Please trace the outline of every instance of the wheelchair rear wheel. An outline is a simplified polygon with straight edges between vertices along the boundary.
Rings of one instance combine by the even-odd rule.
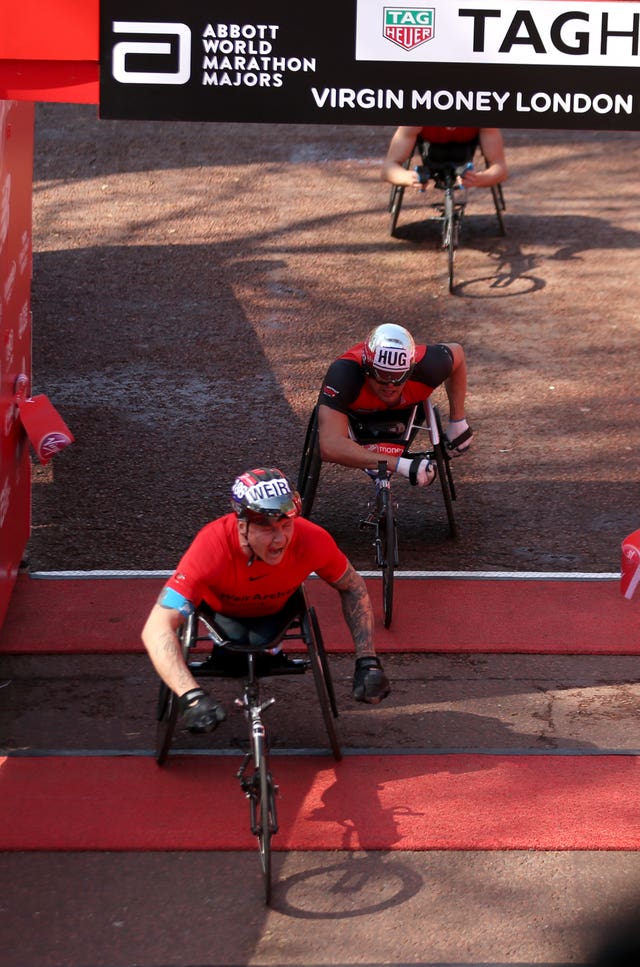
[[[446,190],[444,197],[443,225],[442,230],[442,246],[447,250],[448,264],[448,283],[449,293],[453,292],[454,284],[454,275],[455,253],[458,244],[459,222],[459,214],[454,204],[450,190]]]
[[[172,742],[178,716],[178,705],[177,696],[162,682],[160,686],[158,698],[155,755],[157,764],[161,766],[166,761]]]
[[[503,217],[503,213],[506,207],[502,190],[502,186],[499,184],[491,186],[491,190],[495,207],[496,218],[497,218],[499,229],[499,233],[502,237],[506,235],[506,230]]]
[[[334,718],[338,718],[338,711],[333,682],[321,632],[315,609],[312,606],[309,610],[310,618],[315,636],[320,661],[327,689],[331,710]]]
[[[405,187],[396,185],[391,188],[390,197],[389,210],[391,215],[390,224],[390,235],[395,237],[397,223],[402,205]]]
[[[169,753],[176,727],[178,716],[178,697],[165,683],[161,682],[158,696],[155,753],[156,763],[161,766],[165,763]],[[178,636],[181,643],[182,653],[186,664],[188,659],[197,631],[197,620],[195,616],[190,615],[179,631]]]
[[[310,517],[318,485],[321,468],[321,461],[318,436],[318,411],[316,406],[311,415],[307,428],[297,482],[297,488],[302,500],[302,515],[306,518]]]
[[[450,466],[451,462],[451,457],[447,449],[438,407],[434,407],[434,414],[438,431],[439,442],[434,446],[434,455],[437,467],[440,484],[445,505],[451,538],[456,541],[458,535],[453,506],[453,502],[456,498],[455,486]]]
[[[310,607],[302,620],[304,637],[307,644],[308,654],[325,727],[333,757],[339,762],[342,758],[342,752],[333,718],[337,716],[337,709],[327,662],[322,639],[319,635],[319,628],[314,609]]]

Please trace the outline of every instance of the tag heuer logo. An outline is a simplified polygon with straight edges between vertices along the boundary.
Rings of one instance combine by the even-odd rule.
[[[383,12],[383,33],[385,38],[405,49],[410,50],[432,39],[434,35],[434,28],[435,8],[418,8],[384,7]]]

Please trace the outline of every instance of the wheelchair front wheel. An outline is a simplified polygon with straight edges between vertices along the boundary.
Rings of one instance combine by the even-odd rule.
[[[268,906],[271,899],[272,869],[271,854],[271,840],[277,829],[277,825],[275,801],[275,789],[272,776],[269,770],[266,753],[263,749],[260,755],[254,779],[256,786],[253,793],[252,829],[258,840],[260,861],[263,878],[264,900]]]
[[[391,507],[387,504],[382,512],[379,525],[380,529],[380,553],[382,573],[383,620],[385,628],[389,628],[391,624],[393,613],[394,572],[397,561],[397,525]]]

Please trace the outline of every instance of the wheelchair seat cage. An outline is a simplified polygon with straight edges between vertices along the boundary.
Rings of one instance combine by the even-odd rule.
[[[379,454],[382,460],[392,456],[413,456],[409,449],[420,433],[427,433],[430,447],[422,452],[432,460],[434,456],[435,448],[442,442],[434,408],[430,400],[407,407],[370,414],[349,414],[349,428],[352,439],[367,449]]]

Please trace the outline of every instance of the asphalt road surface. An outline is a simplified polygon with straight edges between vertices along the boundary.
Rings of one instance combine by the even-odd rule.
[[[390,129],[271,125],[99,122],[88,107],[45,105],[38,109],[34,202],[34,391],[49,394],[78,440],[35,479],[31,569],[170,568],[203,522],[227,510],[230,482],[245,467],[271,463],[296,477],[307,421],[328,362],[383,320],[404,324],[422,341],[459,341],[466,349],[469,371],[467,414],[477,435],[472,454],[456,463],[460,541],[450,542],[438,489],[416,494],[398,482],[403,568],[428,570],[613,571],[618,569],[620,539],[637,527],[638,390],[632,363],[638,351],[638,138],[634,133],[505,131],[511,177],[505,186],[507,236],[499,237],[489,191],[472,196],[457,260],[457,294],[449,296],[437,226],[428,221],[430,194],[405,200],[397,239],[388,236],[388,189],[378,176]],[[321,479],[315,518],[330,528],[358,568],[372,567],[372,550],[357,524],[369,498],[370,483],[358,472],[327,468]]]

